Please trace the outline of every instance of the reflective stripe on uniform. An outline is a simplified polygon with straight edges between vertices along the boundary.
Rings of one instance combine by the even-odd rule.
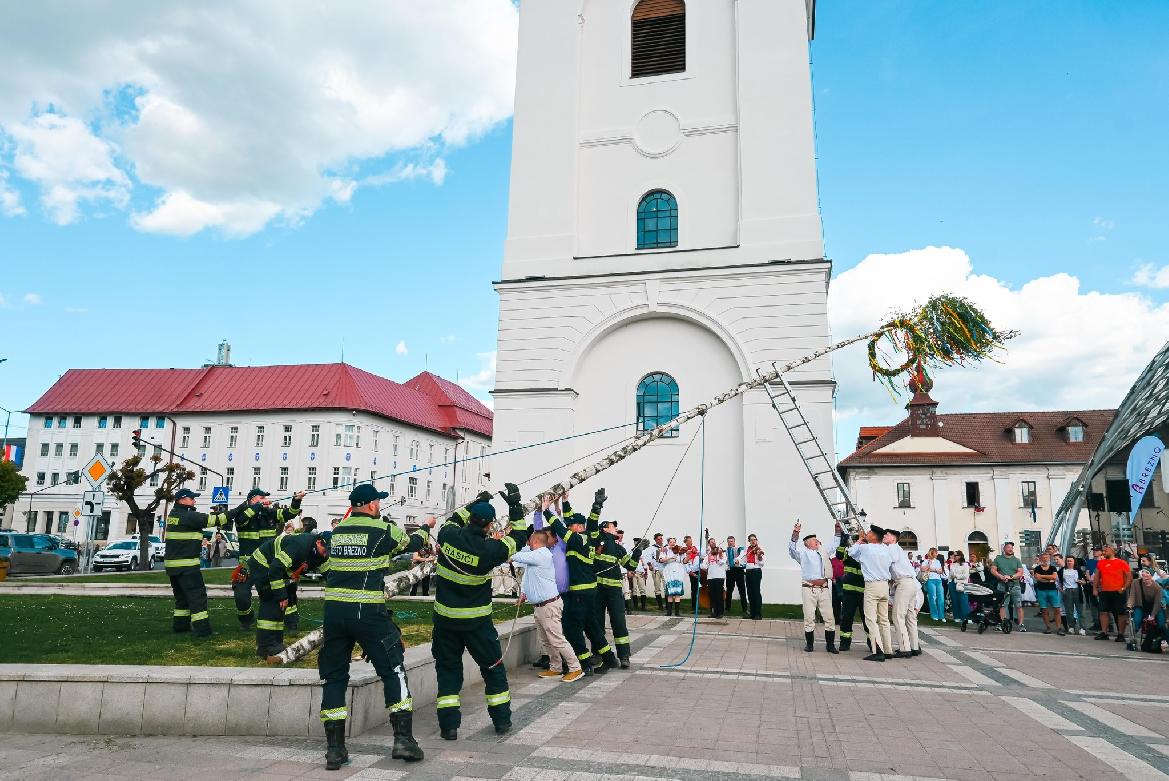
[[[252,559],[265,568],[269,568],[269,563],[266,556],[259,550],[256,550],[252,555]]]
[[[346,720],[347,716],[347,707],[341,707],[326,710],[322,709],[320,712],[320,718],[322,722],[327,721]]]
[[[202,611],[200,612],[192,613],[191,617],[192,621],[209,620],[209,613],[206,611]]]
[[[258,629],[264,630],[283,631],[284,627],[284,621],[275,621],[262,619],[258,619],[256,623]]]
[[[437,708],[441,709],[443,708],[460,707],[460,696],[456,694],[457,695],[451,695],[441,696],[437,698],[436,703]]]
[[[517,548],[516,540],[510,536],[505,536],[500,540],[507,548],[509,557],[515,555]]]
[[[380,603],[385,601],[384,591],[377,591],[358,589],[349,589],[326,586],[324,599],[328,601],[332,601],[352,603]]]
[[[191,611],[188,609],[176,609],[172,612],[174,617],[188,617],[191,615]]]
[[[435,601],[434,606],[434,612],[438,615],[448,618],[457,619],[468,619],[486,617],[492,615],[492,605],[488,605],[465,608],[456,608],[447,606]]]
[[[606,578],[598,576],[596,581],[601,585],[619,589],[623,589],[623,583],[621,579],[616,579]]]
[[[435,574],[438,576],[457,584],[473,586],[487,584],[491,579],[491,575],[475,575],[458,573],[440,564],[436,566]]]
[[[616,637],[614,641],[616,645],[630,645],[630,636],[624,636],[622,637]]]
[[[287,617],[288,616],[298,613],[298,607],[296,604],[292,604],[287,607],[285,612]]]
[[[579,655],[578,656],[578,660],[583,661],[591,657],[592,653],[586,650],[586,651]]]
[[[591,565],[593,560],[591,556],[586,556],[575,550],[567,550],[565,555],[574,557],[585,563]]]
[[[281,589],[285,587],[286,583],[283,579],[276,579],[269,582],[270,587],[274,590]]]
[[[590,583],[586,583],[573,585],[568,586],[570,591],[580,591],[592,589],[595,589],[598,585],[594,582]]]
[[[201,540],[205,537],[201,531],[191,531],[187,532],[181,531],[169,531],[166,536],[168,540]]]
[[[380,557],[358,558],[345,559],[339,558],[329,558],[330,569],[339,572],[354,572],[369,571],[388,568],[390,561],[389,555]]]
[[[189,567],[200,567],[200,559],[196,558],[189,559],[165,559],[165,568],[169,569]]]
[[[251,605],[245,610],[237,610],[237,614],[240,616],[247,616],[251,615],[253,611]]]
[[[593,557],[597,560],[605,562],[616,563],[618,558],[615,556],[602,553],[595,553]]]
[[[501,705],[508,703],[511,701],[510,691],[506,691],[496,694],[489,694],[485,695],[486,702],[489,707]]]
[[[261,539],[266,538],[271,538],[275,537],[277,533],[275,529],[266,529],[258,532],[258,534]]]
[[[390,706],[389,709],[391,713],[401,712],[405,711],[406,712],[412,711],[412,698],[408,697]]]
[[[606,645],[600,649],[596,652],[599,656],[603,655],[611,651],[611,647],[608,645]]]
[[[852,591],[862,593],[865,591],[864,586],[851,584],[843,584],[843,590],[848,591]]]
[[[247,531],[241,531],[237,533],[237,539],[248,540],[252,540],[259,539],[259,532]]]

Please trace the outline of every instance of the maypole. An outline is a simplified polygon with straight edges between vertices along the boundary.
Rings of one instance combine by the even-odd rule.
[[[926,377],[931,369],[976,363],[992,357],[1017,332],[996,330],[985,315],[972,302],[962,297],[941,293],[910,312],[895,314],[876,330],[839,341],[781,367],[772,364],[772,369],[680,414],[673,419],[639,435],[631,442],[530,499],[524,506],[525,514],[531,514],[540,504],[543,496],[561,497],[573,488],[621,462],[674,429],[749,391],[778,380],[780,376],[853,344],[868,340],[868,361],[874,377],[888,386],[895,393],[901,391],[895,380],[903,374],[920,372]],[[386,578],[386,597],[395,596],[423,577],[421,566]],[[288,652],[309,640],[318,630],[303,638],[279,656],[269,658],[270,663],[276,664],[294,661],[315,648],[320,641],[294,656]],[[887,365],[881,361],[885,350],[904,361]]]

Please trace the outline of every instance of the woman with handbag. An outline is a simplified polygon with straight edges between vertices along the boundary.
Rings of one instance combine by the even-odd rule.
[[[931,618],[936,621],[945,623],[945,589],[944,585],[945,573],[944,559],[935,548],[931,548],[923,562],[922,571],[926,573],[925,582],[925,587]]]
[[[965,563],[965,557],[961,551],[954,551],[953,556],[953,562],[949,568],[952,610],[955,621],[965,621],[969,615],[970,609],[969,601],[965,593],[966,587],[970,580],[970,566]]]

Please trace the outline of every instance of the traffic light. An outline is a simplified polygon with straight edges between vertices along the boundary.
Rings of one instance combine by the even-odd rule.
[[[141,436],[142,430],[140,429],[136,429],[132,431],[132,444],[135,449],[140,449],[142,446]]]

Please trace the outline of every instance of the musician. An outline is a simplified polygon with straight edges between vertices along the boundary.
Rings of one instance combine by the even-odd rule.
[[[708,549],[701,568],[706,571],[708,592],[712,611],[712,617],[716,619],[723,619],[725,607],[724,598],[724,587],[727,568],[727,552],[719,547],[715,539],[711,538],[708,542]]]
[[[758,543],[758,537],[751,533],[748,537],[748,545],[739,555],[739,559],[744,567],[750,618],[754,620],[761,620],[762,614],[761,582],[763,571],[765,553]]]

